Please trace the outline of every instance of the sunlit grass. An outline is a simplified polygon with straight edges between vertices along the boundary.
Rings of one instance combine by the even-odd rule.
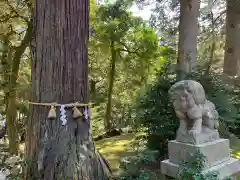
[[[240,150],[238,149],[239,150],[234,150],[233,148],[232,156],[236,158],[240,159]],[[239,148],[240,148],[240,147],[239,146]]]
[[[230,139],[230,144],[232,152],[231,152],[233,157],[236,158],[240,159],[240,139],[236,138],[233,140],[230,138],[229,141]]]
[[[239,159],[240,159],[240,152],[237,152],[234,156]]]
[[[134,149],[133,151],[132,143],[135,137],[135,134],[125,134],[123,135],[111,138],[104,139],[96,142],[96,146],[99,151],[106,159],[109,163],[112,169],[112,170],[116,172],[119,168],[119,166],[121,159],[127,156],[134,154]]]

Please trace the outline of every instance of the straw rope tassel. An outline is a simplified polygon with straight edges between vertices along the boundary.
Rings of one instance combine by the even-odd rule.
[[[56,111],[54,105],[51,105],[51,107],[48,114],[48,119],[52,119],[51,120],[56,118]]]
[[[75,105],[73,108],[73,118],[76,119],[81,117],[82,115],[82,114]]]

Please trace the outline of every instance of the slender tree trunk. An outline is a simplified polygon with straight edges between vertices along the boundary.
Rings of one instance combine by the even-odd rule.
[[[31,39],[32,35],[32,24],[28,22],[28,27],[25,35],[21,43],[18,47],[15,48],[15,50],[11,66],[11,72],[8,85],[9,87],[8,91],[7,106],[7,111],[6,115],[7,123],[7,128],[9,143],[9,149],[10,153],[15,154],[19,153],[18,152],[18,148],[19,142],[17,120],[17,110],[16,103],[17,93],[16,89],[17,83],[18,74],[19,70],[20,60],[28,45]]]
[[[116,67],[116,53],[114,41],[112,41],[111,44],[111,68],[109,72],[109,83],[108,94],[108,98],[106,112],[105,126],[105,130],[108,132],[112,130],[115,127],[112,127],[112,122],[111,124],[112,118],[112,114],[111,116],[112,108],[112,96],[114,83]]]
[[[193,70],[196,64],[197,43],[198,29],[198,20],[200,5],[200,0],[181,0],[180,3],[180,14],[179,35],[178,53],[177,70],[177,76],[178,80],[186,78],[184,77]]]
[[[205,73],[206,77],[209,74],[212,66],[213,60],[214,62],[214,57],[216,46],[216,41],[215,28],[215,24],[213,12],[211,10],[211,23],[212,29],[211,33],[212,39],[211,37],[212,42],[209,56],[209,62],[207,63],[207,67]]]
[[[8,33],[8,34],[3,36],[3,49],[1,59],[1,63],[2,69],[1,67],[1,72],[3,75],[3,83],[1,84],[4,92],[4,100],[5,110],[4,114],[6,114],[7,110],[8,102],[8,94],[9,96],[8,90],[9,78],[11,71],[12,52],[12,48],[10,48],[9,43],[9,38],[11,34],[12,33]],[[7,130],[7,124],[6,122],[5,127],[4,126],[1,130],[1,138],[6,136]]]
[[[32,50],[33,59],[32,66],[32,101],[41,103],[54,102],[62,104],[78,102],[88,103],[88,43],[89,17],[89,0],[35,0],[34,28],[37,32],[34,36],[32,46],[36,46]],[[65,126],[61,125],[59,117],[59,108],[56,109],[57,117],[55,120],[47,120],[49,107],[32,105],[31,108],[31,114],[27,125],[26,148],[27,172],[25,178],[27,180],[31,179],[52,180],[85,180],[103,180],[108,179],[109,170],[104,161],[98,154],[95,148],[90,131],[90,120],[83,117],[76,119],[72,119],[72,109],[66,109],[67,123]],[[84,109],[79,110],[84,112]]]
[[[6,34],[8,35],[3,36],[2,41],[3,39],[3,49],[1,59],[1,72],[3,75],[3,83],[1,85],[4,91],[4,97],[5,113],[6,115],[7,108],[8,90],[9,77],[11,69],[12,54],[12,50],[9,46],[9,38],[10,34]]]
[[[95,80],[91,80],[90,83],[90,94],[92,100],[93,98],[93,101],[96,97],[96,86],[97,82]]]
[[[240,40],[239,42],[240,34],[240,28],[239,23],[240,25],[240,1],[236,0],[227,0],[227,6],[226,25],[226,35],[225,48],[224,65],[223,70],[225,74],[232,76],[240,75],[240,59],[239,61],[240,53]]]

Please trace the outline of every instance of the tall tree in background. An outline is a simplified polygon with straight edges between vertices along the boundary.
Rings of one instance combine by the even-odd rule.
[[[7,131],[9,139],[9,147],[10,153],[12,153],[17,154],[18,150],[19,141],[18,134],[18,130],[17,126],[18,122],[16,121],[17,119],[17,104],[16,100],[17,96],[17,81],[19,72],[20,62],[21,58],[29,44],[32,36],[32,23],[30,19],[27,23],[27,29],[23,39],[20,45],[19,46],[14,48],[14,55],[11,64],[11,75],[9,76],[8,89],[6,109],[7,109],[6,113],[7,125]]]
[[[227,0],[227,6],[226,25],[226,35],[225,48],[224,65],[223,70],[225,74],[232,76],[240,75],[240,58],[239,60],[240,54],[240,40],[239,42],[240,35],[240,31],[239,27],[240,21],[240,1],[236,0]]]
[[[9,142],[9,150],[11,154],[18,154],[18,134],[17,110],[17,106],[19,105],[17,102],[18,82],[17,82],[19,74],[20,65],[21,59],[24,55],[25,51],[28,46],[32,36],[32,21],[31,23],[32,4],[30,0],[25,0],[20,3],[13,1],[7,0],[0,3],[1,10],[0,13],[0,24],[1,28],[0,33],[0,42],[3,42],[4,49],[0,51],[2,53],[1,60],[1,67],[2,65],[1,73],[3,76],[3,80],[1,80],[1,84],[4,90],[4,101],[5,109],[4,114],[6,114],[7,127],[7,131]]]
[[[184,78],[186,74],[191,72],[196,64],[197,45],[198,27],[198,20],[200,5],[200,0],[181,0],[180,3],[180,14],[179,35],[179,43],[178,52],[177,71],[178,79],[184,79]]]
[[[36,102],[47,103],[55,102],[63,104],[77,102],[88,103],[88,42],[89,20],[89,0],[61,0],[63,1],[55,0],[36,0],[35,5],[34,28],[36,31],[32,44],[33,57],[32,68],[32,101]],[[67,123],[65,126],[61,125],[59,118],[52,120],[47,120],[49,108],[42,106],[36,106],[32,105],[30,118],[28,122],[26,144],[26,156],[28,164],[27,171],[25,179],[61,180],[74,179],[79,179],[102,180],[108,179],[109,170],[103,160],[96,151],[90,132],[90,121],[82,117],[76,120],[72,118],[72,109],[66,109],[67,119]],[[59,112],[59,107],[56,111]]]

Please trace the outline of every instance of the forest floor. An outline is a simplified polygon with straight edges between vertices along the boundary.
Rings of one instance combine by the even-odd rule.
[[[106,159],[109,163],[114,173],[115,172],[119,170],[119,165],[122,158],[136,154],[137,152],[134,148],[135,141],[137,136],[141,135],[141,133],[136,133],[138,134],[133,133],[130,133],[126,134],[122,134],[122,135],[104,139],[100,140],[96,142],[96,147],[99,151]]]
[[[138,136],[142,134],[136,134],[132,133],[130,134],[125,134],[118,136],[101,140],[96,142],[96,146],[100,152],[106,159],[109,163],[113,171],[113,172],[117,172],[119,169],[120,162],[122,158],[133,155],[137,153],[135,149],[134,151],[134,146],[137,135]],[[236,158],[240,159],[240,140],[239,138],[237,143],[235,138],[234,143],[235,144],[231,143],[232,152],[232,156]],[[233,142],[231,140],[230,138],[230,142]]]
[[[119,170],[119,166],[122,158],[123,158],[137,154],[136,145],[136,139],[138,139],[138,137],[143,135],[143,133],[129,133],[127,134],[123,134],[119,136],[104,139],[97,141],[96,142],[96,146],[99,151],[106,159],[109,163],[114,173],[117,173]],[[231,145],[232,150],[232,155],[235,157],[240,159],[240,142],[239,138],[237,143],[236,138]],[[0,173],[0,180],[5,180],[5,173]],[[24,151],[24,145],[20,145],[20,150]],[[159,169],[160,171],[160,166]],[[230,141],[231,142],[231,138]]]

